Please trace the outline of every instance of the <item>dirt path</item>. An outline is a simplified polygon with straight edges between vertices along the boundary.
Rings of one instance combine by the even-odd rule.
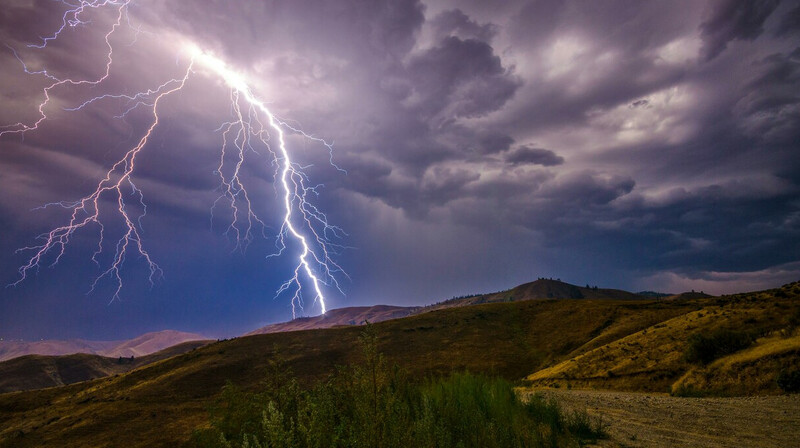
[[[610,447],[668,447],[739,448],[743,447],[764,448],[800,448],[800,395],[763,397],[713,398],[684,398],[636,393],[596,391],[558,390],[544,390],[536,392],[557,399],[565,409],[586,410],[590,415],[599,416],[608,427],[610,440],[603,441],[597,446]]]

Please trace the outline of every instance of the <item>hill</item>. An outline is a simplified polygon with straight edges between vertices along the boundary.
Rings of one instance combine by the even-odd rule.
[[[304,385],[324,378],[339,366],[359,358],[358,338],[360,327],[344,327],[255,335],[214,343],[185,354],[151,364],[120,375],[56,388],[0,395],[0,446],[28,447],[37,446],[174,446],[187,439],[193,428],[206,424],[208,417],[207,408],[228,380],[245,388],[257,387],[271,359],[282,359]],[[674,302],[605,300],[531,300],[445,309],[377,323],[374,327],[379,337],[379,348],[389,360],[405,368],[416,378],[464,370],[496,374],[511,379],[520,379],[531,372],[579,355],[606,341],[614,340],[697,308],[697,303],[678,301]]]
[[[212,341],[192,341],[175,345],[151,354],[139,357],[122,357],[114,358],[82,353],[58,356],[26,355],[6,361],[0,363],[0,393],[37,389],[65,385],[126,372],[145,365],[191,351]]]
[[[374,305],[376,306],[350,307],[329,310],[326,314],[312,317],[299,318],[286,322],[268,325],[248,333],[247,335],[263,334],[280,332],[327,328],[350,325],[362,325],[367,321],[375,323],[387,320],[405,317],[417,311],[420,307],[406,307],[383,305]]]
[[[800,283],[773,290],[713,298],[639,299],[536,299],[443,308],[374,324],[380,352],[415,378],[466,370],[494,374],[513,380],[526,379],[534,387],[576,387],[665,392],[680,384],[692,385],[694,392],[777,394],[776,376],[797,367],[796,334],[800,318]],[[178,446],[189,437],[192,430],[208,423],[208,408],[228,380],[246,389],[258,388],[268,364],[278,359],[305,385],[324,379],[339,366],[359,360],[358,336],[362,329],[352,326],[330,328],[255,335],[219,342],[115,376],[54,388],[0,395],[0,447],[79,446]],[[730,329],[752,331],[753,342],[749,347],[727,354],[705,365],[685,360],[688,342],[695,334]],[[730,379],[739,379],[744,388],[732,389]]]
[[[77,339],[68,341],[54,340],[50,340],[30,342],[24,341],[0,341],[0,362],[22,356],[34,354],[54,356],[78,353],[90,353],[95,354],[99,351],[111,349],[122,341],[89,341]]]
[[[425,307],[406,307],[382,305],[343,308],[330,310],[324,315],[300,318],[291,321],[269,325],[253,331],[246,335],[330,328],[338,326],[361,325],[368,321],[375,323],[439,309],[518,300],[603,298],[629,300],[639,296],[623,291],[610,289],[582,288],[556,280],[540,279],[503,292],[457,299]],[[30,358],[15,364],[13,368],[0,366],[0,373],[4,367],[9,375],[0,391],[27,390],[70,383],[128,371],[133,367],[116,365],[114,360],[105,360],[96,357],[74,356],[59,360],[44,358]],[[111,358],[140,357],[186,341],[202,339],[200,335],[169,330],[145,334],[127,341],[107,342],[85,341],[44,341],[40,343],[9,343],[9,345],[17,344],[17,349],[8,351],[10,357],[30,353],[42,353],[55,355],[74,352],[89,353]],[[73,379],[66,382],[58,375],[58,365],[69,371],[63,377]],[[19,375],[30,379],[21,382]],[[135,366],[144,365],[137,362]]]
[[[190,341],[203,341],[209,339],[199,334],[170,330],[164,330],[162,331],[147,333],[132,339],[119,343],[108,349],[97,351],[98,355],[115,358],[116,357],[138,357],[158,352],[167,348]]]
[[[780,393],[776,378],[781,371],[800,371],[800,283],[793,283],[773,290],[713,298],[697,293],[684,295],[664,302],[697,304],[695,309],[615,340],[601,344],[586,352],[529,375],[527,379],[531,386],[561,386],[636,391],[667,392],[692,395],[742,395]],[[703,360],[692,360],[690,350],[716,351]]]
[[[0,362],[26,355],[43,355],[54,356],[81,353],[92,354],[110,357],[120,357],[141,356],[156,352],[177,344],[190,341],[206,340],[207,338],[199,334],[168,330],[147,333],[130,340],[118,341],[88,341],[79,339],[66,341],[50,340],[30,342],[20,341],[0,341]]]
[[[466,306],[487,303],[534,300],[559,299],[599,299],[622,300],[639,300],[649,298],[622,290],[591,287],[582,287],[563,282],[559,280],[545,279],[539,279],[533,282],[521,285],[509,290],[494,293],[455,298],[426,307],[419,311],[423,312],[453,307]]]
[[[406,307],[383,305],[359,307],[350,307],[330,310],[324,315],[299,318],[286,322],[268,325],[246,334],[250,335],[302,330],[327,328],[346,325],[361,325],[368,321],[373,323],[441,309],[491,303],[527,300],[562,299],[598,299],[631,300],[642,299],[647,297],[620,290],[580,287],[556,280],[546,279],[539,280],[521,285],[509,290],[488,294],[481,294],[455,298],[427,306],[417,307]]]

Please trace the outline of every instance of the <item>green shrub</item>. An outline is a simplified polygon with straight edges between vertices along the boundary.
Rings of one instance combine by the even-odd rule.
[[[781,370],[778,375],[776,379],[777,384],[783,392],[791,393],[800,392],[800,370]]]
[[[362,336],[364,363],[339,369],[335,375],[311,388],[303,389],[278,362],[272,367],[261,391],[246,394],[231,384],[226,385],[218,403],[211,411],[211,428],[196,431],[189,445],[195,447],[268,448],[297,447],[368,447],[372,448],[415,447],[459,448],[464,447],[539,447],[578,446],[580,441],[594,439],[604,435],[601,426],[584,413],[564,414],[555,402],[534,395],[526,403],[519,399],[510,383],[502,379],[464,373],[455,373],[445,378],[411,381],[400,368],[389,367],[378,351],[373,331],[369,325]]]
[[[696,333],[690,336],[688,340],[688,346],[684,354],[685,359],[690,362],[703,364],[707,364],[720,357],[730,354],[748,347],[752,344],[753,340],[751,336],[744,332],[723,329],[719,329],[709,333]]]

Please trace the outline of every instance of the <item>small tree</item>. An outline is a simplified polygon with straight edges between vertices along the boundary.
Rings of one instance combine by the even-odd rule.
[[[684,354],[684,358],[690,362],[703,364],[707,364],[716,359],[746,348],[752,344],[753,340],[748,333],[724,329],[718,329],[711,333],[696,333],[690,336],[688,340],[688,346]]]
[[[776,379],[777,384],[783,392],[792,393],[800,392],[800,370],[781,370],[778,375]]]

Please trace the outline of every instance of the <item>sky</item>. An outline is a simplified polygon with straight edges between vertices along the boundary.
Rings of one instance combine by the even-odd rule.
[[[138,142],[153,120],[146,104],[124,114],[132,103],[109,97],[73,111],[87,99],[106,94],[133,95],[184,75],[189,44],[225,62],[279,118],[310,135],[333,143],[333,163],[321,142],[291,132],[286,145],[316,191],[311,201],[347,234],[332,241],[332,258],[348,275],[337,273],[342,292],[324,286],[327,308],[375,304],[420,305],[464,294],[498,291],[542,277],[636,291],[730,293],[775,287],[800,277],[800,1],[640,1],[406,0],[132,0],[109,41],[115,50],[109,76],[97,85],[65,85],[52,89],[45,120],[33,131],[0,135],[0,284],[16,283],[32,252],[18,249],[42,244],[36,237],[69,222],[70,210],[46,204],[72,202],[90,194],[107,170]],[[282,214],[274,161],[264,147],[248,151],[241,172],[255,213],[264,221],[246,245],[230,231],[233,212],[220,197],[218,169],[223,136],[219,126],[232,120],[231,89],[210,70],[198,66],[181,91],[162,99],[157,127],[141,152],[133,177],[148,211],[137,225],[144,248],[164,273],[149,284],[147,263],[133,251],[125,260],[119,299],[113,299],[116,283],[107,277],[92,285],[111,259],[122,225],[111,195],[101,200],[107,245],[95,264],[92,259],[101,233],[97,225],[75,232],[56,265],[53,252],[18,285],[0,290],[0,337],[7,339],[121,339],[168,328],[224,337],[292,318],[290,297],[275,292],[294,270],[296,256],[271,257]],[[39,70],[61,79],[97,79],[106,69],[106,36],[118,14],[113,4],[87,10],[84,22],[41,44],[60,27],[68,4],[50,0],[6,0],[0,10],[0,124],[36,123],[48,80]],[[304,313],[319,314],[319,304],[306,295]],[[137,217],[143,211],[135,200],[129,208]]]

